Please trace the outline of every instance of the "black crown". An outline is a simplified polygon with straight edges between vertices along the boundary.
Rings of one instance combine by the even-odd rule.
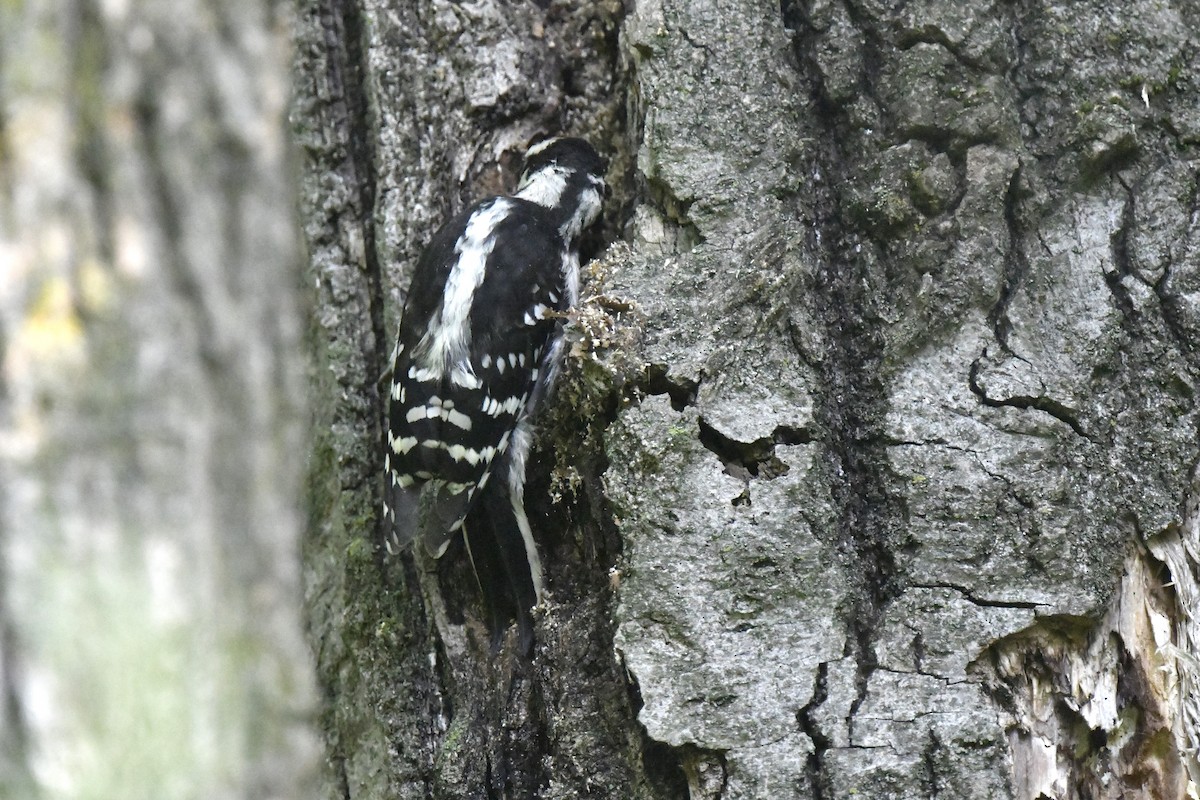
[[[553,165],[561,166],[583,174],[589,174],[603,178],[607,165],[605,161],[589,143],[583,139],[570,137],[561,137],[533,145],[527,155],[523,174],[528,175]]]

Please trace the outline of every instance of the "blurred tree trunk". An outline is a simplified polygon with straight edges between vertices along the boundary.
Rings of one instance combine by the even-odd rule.
[[[273,3],[61,0],[23,0],[0,7],[0,313],[7,406],[0,419],[5,597],[12,635],[3,638],[4,670],[27,728],[29,765],[44,797],[296,798],[314,795],[319,752],[313,730],[316,690],[300,613],[301,471],[307,449],[300,235],[296,224],[287,127],[290,16]]]
[[[7,592],[1,590],[11,581],[6,559],[0,558],[0,796],[15,798],[31,798],[37,796],[29,762],[28,733],[19,698],[19,680],[16,675],[17,649],[13,619],[8,605]],[[11,425],[5,375],[0,370],[0,429],[7,430]],[[9,534],[4,504],[5,496],[0,492],[0,552],[4,552]],[[7,485],[12,479],[8,469],[0,464],[0,484]],[[0,328],[0,353],[4,352],[3,328]]]
[[[1196,791],[1200,622],[1200,481],[1197,477],[1200,261],[1196,251],[1200,88],[1191,78],[1200,20],[1193,5],[1074,3],[911,2],[498,2],[305,0],[299,7],[296,128],[305,156],[302,204],[311,267],[315,440],[309,475],[313,506],[306,549],[308,613],[324,690],[334,797],[840,797],[1183,798]],[[572,321],[573,357],[544,431],[530,495],[551,586],[532,664],[509,649],[490,655],[462,553],[431,566],[416,554],[386,562],[378,550],[384,404],[379,388],[410,267],[435,227],[480,195],[511,187],[515,158],[536,134],[562,131],[588,137],[613,160],[603,242],[616,242],[592,268],[588,299]]]

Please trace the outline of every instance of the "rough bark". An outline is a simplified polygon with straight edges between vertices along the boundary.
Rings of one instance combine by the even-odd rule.
[[[615,556],[611,537],[584,536],[579,529],[598,515],[582,500],[572,518],[561,508],[533,508],[558,541],[546,541],[556,585],[553,608],[538,628],[544,647],[532,665],[507,650],[491,658],[462,550],[443,559],[441,579],[409,556],[383,564],[377,545],[383,406],[377,383],[385,368],[407,271],[431,231],[464,204],[511,181],[511,160],[538,131],[575,128],[606,150],[617,149],[622,95],[615,87],[617,7],[483,3],[354,4],[328,1],[303,4],[300,19],[296,117],[299,139],[306,155],[306,229],[317,299],[313,338],[316,355],[316,456],[311,475],[314,512],[307,551],[309,610],[321,674],[328,696],[333,775],[344,797],[460,797],[486,794],[640,796],[652,780],[641,761],[643,741],[624,674],[612,658],[605,571]]]
[[[309,603],[341,796],[684,797],[1184,797],[1197,783],[1200,526],[1197,509],[1197,153],[1200,89],[1190,77],[1199,20],[1189,4],[1018,3],[708,2],[649,0],[624,5],[315,1],[302,6],[296,124],[308,157],[303,195],[314,286],[318,442],[311,474],[315,497],[308,549]],[[383,403],[378,388],[409,267],[429,233],[468,201],[511,180],[511,157],[535,131],[584,134],[614,157],[605,244],[619,240],[592,269],[591,297],[573,321],[573,362],[541,438],[543,459],[532,480],[552,590],[531,664],[509,651],[490,658],[463,559],[382,561],[377,550]]]
[[[0,528],[3,532],[4,602],[14,621],[0,645],[27,731],[32,770],[45,797],[312,797],[319,753],[311,722],[317,699],[300,612],[299,532],[302,525],[302,464],[307,450],[301,264],[287,126],[290,17],[268,3],[223,2],[32,0],[0,7],[0,328],[7,413],[0,415]]]

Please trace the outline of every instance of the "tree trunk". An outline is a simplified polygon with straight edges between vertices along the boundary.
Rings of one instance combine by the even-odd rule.
[[[1200,89],[1190,77],[1200,16],[1191,6],[1136,1],[1115,14],[1108,4],[796,2],[469,3],[307,0],[300,9],[296,125],[306,158],[302,197],[312,273],[315,431],[306,590],[339,797],[1180,797],[1198,790],[1200,509],[1195,388],[1200,377],[1200,260],[1195,249]],[[511,187],[515,158],[536,133],[583,134],[611,158],[612,192],[584,303],[571,320],[572,359],[543,427],[529,494],[550,580],[532,660],[510,646],[491,656],[463,554],[383,560],[378,549],[384,403],[379,387],[410,268],[434,229],[476,197]]]
[[[227,2],[28,0],[0,6],[0,384],[0,530],[4,596],[0,603],[0,763],[27,753],[9,744],[26,740],[28,760],[13,771],[34,774],[41,797],[217,798],[313,796],[320,752],[312,721],[318,700],[302,625],[298,547],[303,518],[303,463],[307,450],[300,236],[295,217],[287,130],[289,17],[269,3]],[[12,793],[0,773],[0,796],[24,799],[34,790],[23,779]]]

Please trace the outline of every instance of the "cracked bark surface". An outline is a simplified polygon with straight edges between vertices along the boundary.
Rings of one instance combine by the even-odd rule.
[[[1190,75],[1199,20],[1191,6],[1136,1],[1117,17],[1105,3],[879,2],[632,2],[619,6],[326,3],[304,5],[298,120],[309,154],[306,215],[315,271],[320,443],[313,473],[319,492],[309,544],[310,600],[342,796],[919,797],[1184,797],[1198,774],[1195,647],[1200,635],[1197,409],[1200,262],[1195,249],[1200,90]],[[579,315],[570,372],[544,433],[536,488],[538,537],[548,557],[552,601],[539,623],[536,661],[482,658],[463,564],[378,563],[373,550],[382,406],[374,389],[411,261],[437,223],[508,176],[511,155],[537,129],[585,134],[615,158],[604,244],[622,238],[593,270],[594,304]]]

